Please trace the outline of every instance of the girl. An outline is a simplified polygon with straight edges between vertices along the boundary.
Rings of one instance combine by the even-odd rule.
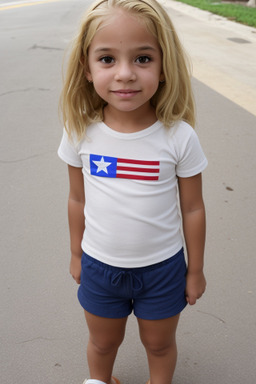
[[[74,42],[62,95],[62,105],[65,128],[58,154],[68,165],[70,185],[68,209],[71,245],[70,273],[79,285],[78,298],[83,308],[90,334],[87,353],[91,379],[86,383],[119,383],[112,375],[116,354],[124,336],[127,317],[133,310],[138,322],[141,340],[147,353],[150,375],[150,384],[171,384],[177,357],[175,335],[180,313],[188,303],[193,305],[204,292],[206,284],[203,272],[203,259],[205,236],[205,213],[202,195],[201,174],[207,163],[194,129],[194,108],[190,80],[183,52],[173,26],[167,14],[155,0],[102,0],[94,4],[84,16],[79,34]],[[184,257],[177,191],[178,191],[188,263],[186,268]]]

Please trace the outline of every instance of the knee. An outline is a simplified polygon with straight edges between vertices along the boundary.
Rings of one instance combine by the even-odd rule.
[[[91,338],[90,337],[90,341],[91,345],[97,354],[104,355],[106,355],[118,350],[118,349],[121,344],[123,340],[123,338],[113,340],[111,339],[106,339],[98,340]]]
[[[152,339],[148,338],[150,339],[143,339],[141,340],[148,354],[149,354],[160,357],[170,353],[171,350],[176,350],[176,342],[175,338],[170,340],[156,340]]]

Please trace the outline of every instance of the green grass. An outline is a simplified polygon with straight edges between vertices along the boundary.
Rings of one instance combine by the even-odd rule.
[[[212,0],[177,0],[177,1],[188,4],[192,6],[196,7],[227,18],[234,21],[244,24],[249,26],[256,27],[256,8],[251,8],[244,5],[233,3],[234,4],[228,3],[223,3],[217,0],[210,1]]]

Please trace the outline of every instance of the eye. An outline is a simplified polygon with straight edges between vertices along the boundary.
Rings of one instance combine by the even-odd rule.
[[[114,60],[112,57],[108,56],[103,56],[105,57],[101,57],[100,60],[102,63],[107,64],[111,64],[115,61]]]
[[[147,56],[143,55],[145,56],[140,56],[136,59],[136,63],[137,62],[140,64],[145,64],[150,62],[151,60],[152,59],[148,56]]]

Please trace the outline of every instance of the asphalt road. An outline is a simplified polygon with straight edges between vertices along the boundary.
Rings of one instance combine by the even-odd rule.
[[[76,299],[76,285],[69,276],[69,244],[66,212],[68,185],[66,166],[58,159],[56,152],[62,133],[62,125],[58,116],[58,97],[60,92],[63,55],[75,31],[82,11],[89,2],[78,0],[35,1],[25,6],[23,1],[0,1],[0,176],[1,180],[0,237],[0,293],[0,370],[1,384],[80,384],[88,374],[85,356],[87,333],[82,311]],[[244,86],[248,81],[238,64],[239,50],[242,58],[245,45],[236,45],[235,70],[230,69],[229,76],[218,77],[224,64],[218,53],[228,51],[226,38],[215,37],[216,30],[225,37],[229,30],[221,24],[217,27],[207,22],[208,41],[205,32],[200,41],[200,28],[206,28],[205,23],[189,11],[177,10],[169,1],[168,8],[183,39],[188,42],[194,64],[198,63],[193,81],[197,104],[198,116],[197,130],[210,164],[204,174],[204,190],[208,221],[208,230],[206,256],[207,292],[197,305],[184,310],[178,331],[179,359],[173,384],[254,384],[256,375],[256,306],[255,291],[256,163],[255,154],[256,132],[256,116],[246,108]],[[139,341],[135,318],[131,316],[127,329],[127,336],[116,361],[115,373],[123,383],[144,384],[148,378],[148,369],[143,349]],[[207,51],[214,58],[214,48],[218,65],[214,70],[216,80],[212,86],[206,76]],[[230,78],[241,85],[240,99],[234,103],[231,84]],[[243,34],[236,29],[233,36],[244,38]],[[253,96],[255,91],[252,79],[249,85]],[[252,38],[250,49],[255,52],[255,43]]]

